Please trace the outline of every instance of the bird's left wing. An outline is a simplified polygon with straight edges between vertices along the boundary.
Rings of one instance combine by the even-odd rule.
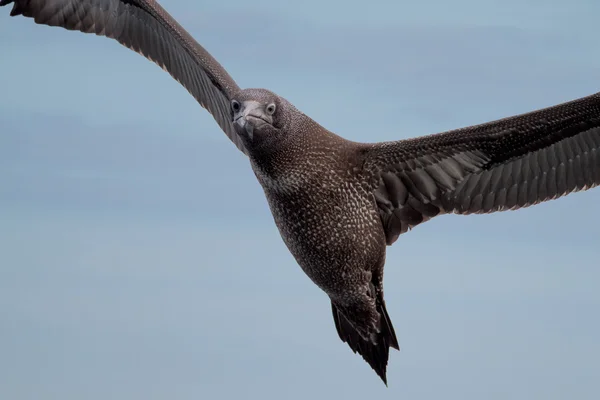
[[[230,99],[240,89],[223,67],[178,24],[155,0],[0,0],[0,7],[14,3],[10,16],[22,15],[33,18],[36,23],[105,36],[116,40],[123,45],[141,54],[167,71],[187,89],[201,105],[211,113],[221,128],[240,150],[247,154],[241,139],[236,133],[231,120]]]
[[[364,168],[372,178],[372,186],[389,245],[410,228],[442,213],[472,214],[509,210],[529,206],[574,192],[591,188],[600,184],[600,93],[540,110],[484,124],[414,139],[380,143],[366,146]]]

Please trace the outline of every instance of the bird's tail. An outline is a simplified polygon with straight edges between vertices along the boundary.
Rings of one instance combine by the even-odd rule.
[[[381,299],[377,299],[376,304],[376,309],[380,316],[380,327],[379,332],[374,334],[373,340],[365,340],[358,332],[336,305],[332,302],[332,311],[336,329],[341,340],[347,343],[354,353],[359,353],[366,362],[368,363],[387,386],[387,381],[386,372],[389,355],[389,347],[399,350],[399,344],[391,321],[386,309],[385,302]]]

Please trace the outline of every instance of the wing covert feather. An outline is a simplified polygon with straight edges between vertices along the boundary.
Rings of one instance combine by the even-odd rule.
[[[389,245],[409,229],[437,215],[445,213],[469,214],[513,210],[557,198],[576,191],[585,190],[600,185],[600,93],[555,106],[528,113],[483,124],[413,139],[374,144],[367,146],[365,168],[373,179],[373,188]]]

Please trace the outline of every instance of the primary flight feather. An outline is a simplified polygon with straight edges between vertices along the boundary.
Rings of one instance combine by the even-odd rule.
[[[248,156],[253,170],[264,191],[282,238],[306,274],[330,297],[335,327],[340,338],[363,357],[385,383],[389,348],[400,348],[386,307],[383,292],[383,276],[386,248],[410,228],[444,213],[471,214],[517,209],[597,186],[600,182],[600,93],[545,109],[484,124],[414,139],[372,144],[351,142],[322,127],[283,98],[265,89],[241,89],[218,62],[201,46],[154,0],[0,0],[1,6],[13,3],[11,14],[31,17],[38,23],[110,37],[159,65],[180,82],[213,117],[232,142]]]

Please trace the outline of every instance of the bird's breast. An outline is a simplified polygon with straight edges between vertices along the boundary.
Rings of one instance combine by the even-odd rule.
[[[344,291],[352,281],[363,281],[368,278],[364,273],[369,273],[371,266],[376,264],[385,248],[385,240],[379,216],[372,196],[358,176],[346,170],[322,169],[316,174],[289,173],[281,183],[266,177],[262,183],[265,193],[276,224],[285,243],[307,275],[319,286],[329,294]]]

